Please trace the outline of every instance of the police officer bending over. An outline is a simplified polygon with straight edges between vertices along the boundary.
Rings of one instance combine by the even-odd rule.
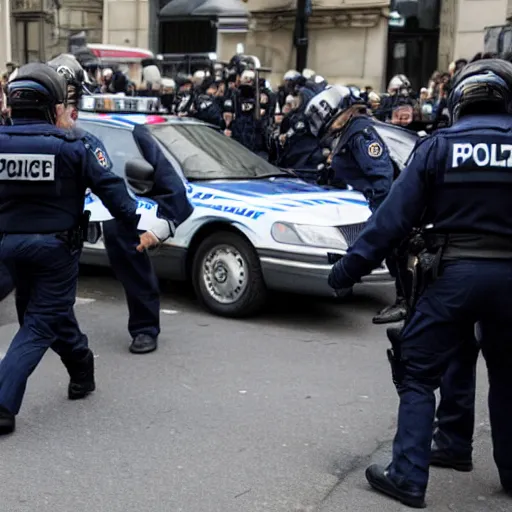
[[[329,174],[323,181],[334,187],[343,188],[347,185],[364,194],[368,201],[371,210],[374,214],[388,195],[397,172],[388,148],[373,126],[374,122],[362,100],[354,89],[342,86],[335,86],[315,96],[305,109],[312,132],[322,139],[322,146],[330,145],[332,150]],[[374,317],[373,322],[377,324],[394,323],[405,319],[406,313],[405,300],[398,279],[396,285],[396,299],[394,304],[386,307]],[[395,278],[395,261],[389,260],[387,265]]]
[[[407,169],[402,172],[388,196],[346,256],[333,267],[328,283],[335,288],[350,287],[377,266],[388,253],[416,227],[423,227],[428,250],[440,256],[440,264],[417,301],[414,311],[401,336],[400,378],[397,383],[400,400],[398,427],[393,449],[393,459],[387,468],[374,465],[367,469],[366,476],[373,488],[412,507],[423,508],[428,479],[435,405],[434,392],[452,358],[468,340],[467,333],[478,323],[480,330],[482,351],[487,363],[489,378],[489,404],[495,460],[503,488],[512,495],[512,387],[510,379],[512,364],[512,329],[509,318],[512,307],[512,201],[512,63],[490,59],[470,63],[455,79],[448,103],[453,125],[419,142]]]
[[[129,196],[124,181],[111,172],[108,157],[102,147],[86,146],[83,140],[55,125],[65,115],[66,99],[66,81],[46,64],[32,63],[20,68],[18,76],[8,84],[8,99],[12,112],[12,125],[0,127],[0,259],[13,267],[15,284],[28,283],[30,294],[23,321],[0,365],[0,434],[7,434],[13,431],[29,377],[50,347],[59,355],[70,376],[68,395],[70,399],[82,399],[95,389],[93,355],[72,314],[76,294],[79,260],[87,218],[83,213],[85,190],[89,187],[97,194],[112,213],[130,229],[137,230],[136,202]]]
[[[140,243],[136,233],[123,223],[114,220],[103,223],[103,237],[110,264],[124,288],[128,303],[129,315],[128,327],[132,338],[130,349],[132,353],[142,354],[154,351],[157,347],[157,339],[160,332],[160,303],[158,281],[149,256],[143,249],[157,245],[173,234],[173,230],[191,214],[193,210],[186,196],[186,192],[183,182],[153,139],[147,128],[141,125],[135,128],[133,134],[144,157],[155,169],[154,184],[150,194],[151,199],[158,203],[159,214],[165,218],[156,218],[150,230],[140,235]],[[74,128],[74,133],[78,133],[75,123],[78,114],[77,105],[84,83],[85,72],[72,55],[62,54],[48,63],[52,67],[66,78],[72,101],[68,101],[66,128]],[[96,147],[100,144],[96,137],[86,131],[79,134],[89,146]]]
[[[124,289],[128,305],[129,314],[128,329],[132,339],[130,351],[135,354],[149,353],[157,349],[157,343],[160,332],[160,296],[158,279],[152,265],[150,257],[147,252],[137,249],[137,240],[125,224],[114,219],[103,223],[103,237],[110,264]],[[155,169],[153,188],[148,196],[158,204],[158,213],[165,218],[157,218],[154,228],[141,235],[141,240],[149,246],[159,244],[174,234],[170,227],[175,228],[192,214],[193,208],[188,200],[183,182],[152,137],[147,127],[140,125],[134,129],[133,134],[143,156]]]

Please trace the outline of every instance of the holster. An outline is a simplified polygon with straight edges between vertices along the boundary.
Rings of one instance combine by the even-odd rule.
[[[415,230],[409,238],[405,240],[395,252],[395,259],[397,267],[397,278],[400,282],[407,303],[408,311],[405,326],[410,319],[418,300],[428,286],[439,277],[441,270],[441,262],[444,250],[448,241],[447,237],[443,235],[425,235],[424,230]],[[402,354],[402,327],[389,327],[386,332],[392,348],[387,350],[387,355],[391,368],[393,381],[396,387],[400,386],[404,378],[405,370]]]
[[[387,329],[387,335],[392,348],[387,350],[387,355],[391,368],[393,382],[396,387],[400,386],[404,377],[404,366],[401,354],[401,346],[402,340],[401,336],[402,328],[398,327],[391,327]]]
[[[57,234],[57,237],[67,243],[71,251],[76,251],[82,249],[84,243],[87,239],[89,223],[91,212],[86,210],[80,216],[78,224],[73,228],[65,232]]]
[[[397,250],[395,254],[397,265],[397,278],[400,280],[410,313],[413,310],[419,298],[424,292],[426,288],[438,278],[441,272],[441,262],[444,250],[447,244],[447,237],[443,235],[426,234],[425,231],[417,229],[413,232],[409,238],[405,240]]]

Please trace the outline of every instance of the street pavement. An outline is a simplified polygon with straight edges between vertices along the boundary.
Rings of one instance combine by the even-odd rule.
[[[160,347],[156,353],[138,357],[128,353],[127,313],[122,287],[105,271],[88,271],[81,277],[76,312],[96,355],[98,390],[84,402],[69,402],[66,398],[67,376],[56,355],[49,353],[30,379],[16,434],[0,439],[0,512],[247,512],[400,512],[408,509],[369,490],[363,471],[371,460],[387,462],[396,419],[397,399],[385,354],[385,328],[371,325],[372,314],[393,299],[393,287],[365,285],[346,304],[283,296],[274,297],[263,316],[249,320],[230,320],[212,316],[200,309],[183,284],[166,285],[163,290]],[[459,474],[450,470],[434,470],[427,500],[432,511],[478,512],[511,511],[512,502],[501,495],[492,459],[486,401],[487,386],[484,366],[480,364],[475,466],[473,474]],[[4,352],[17,328],[12,297],[0,307],[0,353]]]

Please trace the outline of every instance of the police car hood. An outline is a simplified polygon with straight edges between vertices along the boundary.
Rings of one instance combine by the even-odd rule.
[[[420,137],[417,133],[398,126],[374,120],[374,124],[373,125],[379,135],[383,140],[389,150],[391,159],[392,159],[401,171],[404,168],[411,153]]]
[[[204,182],[195,182],[189,186],[189,196],[194,207],[203,207],[247,217],[257,218],[263,215],[267,218],[271,217],[280,221],[323,226],[337,226],[364,223],[371,214],[365,198],[357,192],[345,190],[328,190],[293,178],[270,178],[253,180],[219,180]]]

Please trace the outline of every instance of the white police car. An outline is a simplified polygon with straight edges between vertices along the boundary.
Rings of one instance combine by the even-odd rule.
[[[201,302],[211,311],[219,315],[235,317],[257,312],[264,305],[267,290],[278,290],[318,296],[335,296],[326,281],[333,262],[342,257],[359,234],[370,214],[364,196],[352,191],[332,191],[304,182],[269,164],[214,128],[194,120],[143,114],[104,114],[80,112],[79,125],[102,140],[114,165],[114,172],[124,176],[125,162],[142,157],[131,132],[137,124],[145,124],[166,156],[186,183],[189,198],[195,208],[192,216],[178,228],[176,234],[152,254],[158,277],[174,280],[191,280]],[[85,264],[109,265],[101,238],[96,244],[85,244],[82,260]],[[139,199],[139,211],[144,219],[156,215],[156,205],[147,199]],[[366,280],[386,280],[390,278],[386,267],[381,267]],[[86,202],[86,210],[98,207],[90,197]],[[102,218],[95,209],[93,220],[105,220],[110,217]]]

